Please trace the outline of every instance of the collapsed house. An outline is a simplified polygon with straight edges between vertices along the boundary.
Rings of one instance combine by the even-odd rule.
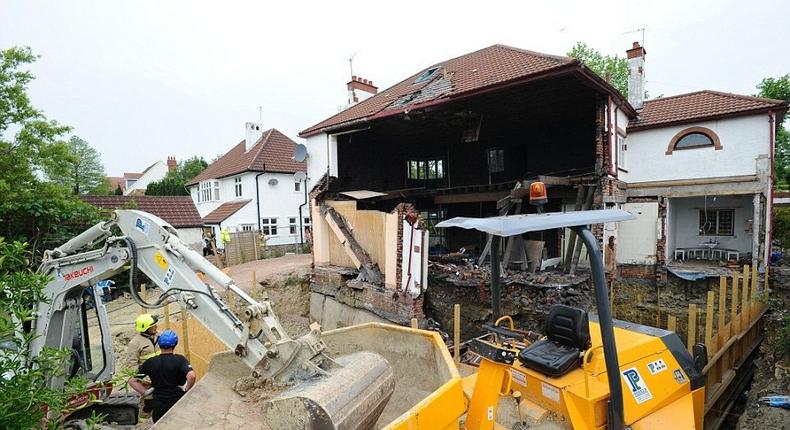
[[[428,255],[463,254],[477,259],[489,252],[487,238],[472,230],[432,228],[440,221],[454,217],[483,217],[536,211],[523,198],[530,181],[542,181],[548,186],[547,212],[622,207],[638,216],[631,224],[593,226],[594,233],[602,242],[611,235],[619,242],[617,261],[627,268],[622,274],[661,280],[676,254],[681,261],[692,257],[707,236],[719,238],[737,254],[717,256],[722,259],[747,257],[762,262],[769,246],[771,173],[773,125],[787,109],[787,104],[774,100],[707,92],[703,95],[643,102],[644,49],[636,43],[629,53],[629,100],[578,60],[496,45],[430,66],[381,92],[369,81],[355,77],[348,83],[350,107],[300,133],[306,140],[309,176],[314,184],[311,195],[315,273],[311,314],[329,327],[380,318],[402,323],[422,316],[422,302],[429,274]],[[503,247],[504,265],[532,272],[555,266],[571,271],[585,259],[569,230],[561,229],[526,234]],[[334,318],[339,304],[367,310],[346,320]],[[749,235],[729,243],[738,227]],[[736,217],[744,215],[753,220],[748,228]],[[756,128],[752,139],[741,139],[750,127]],[[713,253],[702,250],[701,256],[713,259]],[[368,96],[360,103],[357,91]],[[721,168],[711,168],[708,157]],[[731,198],[725,190],[737,190]]]

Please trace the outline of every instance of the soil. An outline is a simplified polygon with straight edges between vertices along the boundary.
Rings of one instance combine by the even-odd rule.
[[[781,354],[777,349],[780,329],[785,323],[786,319],[790,317],[790,266],[782,266],[771,269],[770,284],[772,289],[770,309],[765,318],[766,327],[764,339],[760,348],[760,356],[756,361],[756,370],[750,389],[742,406],[743,411],[738,420],[736,428],[740,430],[759,430],[790,429],[790,410],[770,407],[759,404],[759,398],[774,395],[790,395],[790,356]]]

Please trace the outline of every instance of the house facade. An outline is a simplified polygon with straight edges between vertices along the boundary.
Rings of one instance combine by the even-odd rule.
[[[315,233],[313,255],[317,271],[340,265],[366,271],[364,261],[373,260],[383,272],[381,283],[388,290],[409,291],[414,285],[404,285],[416,257],[400,249],[438,254],[465,251],[477,256],[487,253],[486,237],[472,230],[432,228],[441,220],[459,216],[475,217],[536,212],[523,198],[523,189],[538,179],[550,188],[546,211],[623,208],[638,216],[630,223],[592,226],[601,243],[612,235],[618,242],[617,258],[625,276],[665,280],[670,263],[695,259],[722,263],[734,258],[764,265],[770,241],[770,207],[773,126],[788,109],[784,102],[709,91],[643,101],[645,49],[636,43],[627,52],[629,68],[629,99],[577,60],[496,45],[435,64],[300,132],[308,149],[308,176],[318,179],[310,194]],[[505,261],[517,262],[525,268],[536,259],[537,268],[585,264],[570,231],[559,229],[523,235],[527,255],[517,255],[516,247],[503,249]],[[395,306],[370,294],[371,309],[385,308],[379,314],[418,317],[419,294]],[[397,217],[392,223],[379,223],[378,235],[388,244],[364,243],[371,211]],[[411,242],[413,228],[425,233],[425,243]],[[397,252],[387,253],[388,246],[397,246]]]
[[[260,231],[264,235],[267,245],[280,246],[301,244],[305,239],[305,228],[310,226],[310,217],[305,205],[307,181],[305,177],[306,163],[293,161],[293,155],[297,144],[276,129],[262,131],[260,125],[255,123],[245,123],[246,137],[187,184],[191,196],[205,224],[213,229],[216,236],[224,229],[230,232],[243,231]],[[304,207],[301,218],[299,214],[300,205]],[[217,246],[222,247],[222,241],[217,241]]]

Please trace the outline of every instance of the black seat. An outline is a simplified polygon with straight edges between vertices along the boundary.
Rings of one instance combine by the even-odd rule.
[[[546,324],[545,333],[548,338],[534,343],[523,349],[518,356],[520,362],[525,366],[540,373],[551,376],[561,376],[578,367],[581,363],[580,354],[590,347],[590,339],[588,315],[584,310],[564,305],[557,304],[552,306]]]

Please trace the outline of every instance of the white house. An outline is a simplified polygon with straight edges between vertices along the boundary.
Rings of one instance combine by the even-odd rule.
[[[140,194],[144,194],[147,188],[150,183],[159,181],[163,179],[169,171],[175,169],[176,165],[175,157],[170,156],[166,163],[160,160],[147,167],[142,173],[124,173],[124,179],[125,183],[123,187],[124,191],[124,195]]]
[[[295,142],[276,129],[262,131],[260,124],[248,122],[245,126],[246,137],[186,185],[206,226],[211,226],[218,238],[220,230],[237,231],[262,231],[269,246],[290,245],[304,242],[304,228],[310,225],[309,212],[305,204],[307,196],[306,162],[294,162]],[[217,241],[218,246],[222,247],[222,241]]]

